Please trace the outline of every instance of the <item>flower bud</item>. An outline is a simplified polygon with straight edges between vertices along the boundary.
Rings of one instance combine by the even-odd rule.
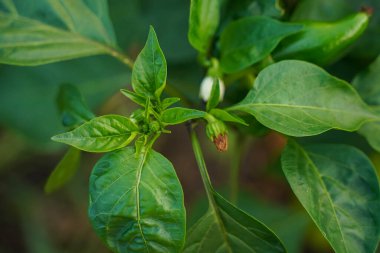
[[[202,81],[201,84],[199,97],[200,96],[204,102],[207,102],[209,100],[211,93],[212,87],[214,82],[214,78],[210,76],[206,76]],[[219,101],[222,101],[224,96],[225,90],[225,86],[222,80],[219,77],[219,86],[220,94]]]
[[[216,121],[210,122],[208,123],[206,127],[206,133],[208,137],[212,140],[215,145],[217,149],[217,150],[222,152],[227,151],[228,147],[228,141],[227,128],[223,122],[218,120],[214,120]]]

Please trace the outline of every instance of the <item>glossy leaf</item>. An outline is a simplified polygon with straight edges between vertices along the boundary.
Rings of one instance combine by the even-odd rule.
[[[120,89],[121,93],[132,101],[141,106],[145,107],[146,103],[146,99],[143,96],[139,95],[138,94],[131,91],[124,89]]]
[[[157,99],[161,94],[164,89],[166,84],[167,72],[167,66],[166,62],[165,57],[161,49],[155,32],[153,28],[154,27],[150,27],[149,34],[146,43],[144,47],[138,56],[135,62],[133,67],[132,78],[132,86],[135,92],[140,95],[146,97],[153,99]]]
[[[75,148],[71,147],[66,153],[65,155],[50,175],[45,185],[44,190],[46,193],[50,193],[56,191],[64,185],[73,177],[77,170],[79,166],[80,160],[80,153],[81,151]]]
[[[213,83],[212,86],[209,99],[208,100],[206,106],[206,111],[209,111],[214,108],[219,104],[220,98],[220,88],[219,79],[217,78],[215,78]]]
[[[52,137],[52,140],[70,145],[79,149],[90,152],[107,152],[127,146],[135,137],[139,130],[135,124],[128,118],[117,115],[107,115],[105,116],[97,117],[69,132],[63,133]]]
[[[116,47],[116,42],[112,27],[108,15],[107,3],[105,0],[97,1],[86,1],[82,0],[74,1],[62,1],[58,0],[42,1],[31,0],[28,4],[18,0],[0,2],[0,32],[2,35],[0,38],[0,63],[20,65],[37,65],[87,56],[101,54],[111,53],[111,47]],[[41,18],[32,13],[42,13]],[[55,19],[59,22],[51,21]]]
[[[210,0],[206,1],[200,0],[191,0],[190,10],[189,25],[188,38],[192,46],[200,52],[207,53],[210,48],[214,35],[217,29],[219,24],[221,4],[222,0]]]
[[[378,225],[380,221],[380,200],[379,183],[373,166],[368,158],[361,152],[355,148],[344,145],[315,145],[303,147],[290,140],[282,156],[282,166],[286,177],[299,200],[336,252],[341,253],[374,252],[378,242],[380,229]]]
[[[282,39],[301,30],[302,29],[302,25],[284,23],[264,16],[257,16],[244,18],[231,23],[225,28],[221,36],[220,42],[221,52],[221,66],[223,71],[227,73],[237,72],[246,68],[253,64],[262,60],[271,53]]]
[[[135,148],[129,147],[105,155],[95,166],[90,177],[90,194],[89,217],[96,232],[114,252],[122,253],[127,252],[179,252],[184,244],[185,230],[185,211],[182,188],[173,167],[167,159],[157,152],[145,149],[136,156]]]
[[[254,115],[259,122],[268,127],[287,135],[296,136],[306,136],[319,134],[330,129],[340,129],[348,131],[354,131],[360,128],[362,124],[368,121],[374,121],[380,119],[361,99],[355,90],[347,83],[330,75],[322,69],[312,64],[305,62],[293,60],[288,60],[277,63],[270,66],[263,70],[258,76],[255,82],[254,87],[243,101],[230,109],[244,111]]]
[[[238,253],[245,252],[265,252],[269,253],[280,252],[286,252],[285,248],[275,234],[259,221],[250,216],[227,201],[213,189],[207,170],[199,143],[194,131],[192,131],[191,136],[194,153],[198,164],[209,202],[209,208],[205,215],[198,220],[188,232],[184,253],[201,252],[234,252]]]
[[[210,113],[211,114],[220,120],[228,122],[231,122],[241,124],[247,126],[249,125],[241,118],[237,116],[222,109],[215,108],[211,110]]]
[[[353,44],[363,33],[366,29],[368,24],[369,18],[368,14],[361,12],[348,16],[343,19],[333,22],[305,22],[304,27],[302,31],[283,40],[272,56],[277,60],[286,59],[296,59],[311,62],[320,65],[328,65],[336,61],[349,51],[346,49]]]
[[[360,73],[355,77],[353,81],[353,85],[357,90],[363,99],[365,101],[374,108],[375,112],[380,116],[380,55],[367,69]],[[358,132],[365,137],[371,146],[380,153],[380,122],[370,122],[363,125]]]
[[[166,109],[172,105],[180,101],[180,98],[176,97],[168,97],[170,98],[165,98],[162,102],[161,107],[162,105],[162,109]]]
[[[79,91],[75,86],[68,84],[63,84],[60,88],[57,99],[59,109],[62,115],[62,122],[64,126],[70,128],[74,128],[95,117],[95,116],[84,101],[84,100]]]
[[[175,108],[170,108],[164,111],[161,116],[161,119],[164,124],[171,125],[179,124],[187,121],[192,119],[203,118],[206,114],[206,112],[193,109],[184,108],[180,107],[173,107]]]

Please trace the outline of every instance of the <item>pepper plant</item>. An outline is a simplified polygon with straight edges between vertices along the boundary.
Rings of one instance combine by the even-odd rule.
[[[121,93],[140,107],[129,115],[110,115],[96,116],[88,107],[78,90],[70,84],[62,85],[57,98],[63,124],[68,131],[54,136],[51,140],[72,146],[48,179],[45,190],[51,192],[59,188],[73,176],[78,166],[81,151],[106,153],[95,165],[90,176],[88,216],[96,233],[113,252],[288,252],[276,234],[262,222],[243,211],[216,191],[210,178],[195,129],[204,123],[207,136],[221,153],[227,150],[229,133],[264,135],[273,130],[283,135],[288,141],[281,158],[282,170],[294,193],[315,224],[334,250],[339,253],[375,252],[380,237],[380,195],[378,179],[371,161],[365,154],[355,147],[341,144],[304,144],[298,137],[318,135],[332,129],[352,132],[357,131],[364,136],[375,150],[380,151],[380,98],[378,73],[370,70],[379,66],[379,57],[368,70],[358,75],[351,84],[330,74],[323,68],[341,59],[364,33],[371,18],[370,8],[332,22],[291,22],[277,1],[191,0],[188,37],[190,43],[198,52],[200,65],[205,68],[206,74],[201,90],[204,106],[198,106],[177,91],[173,97],[173,88],[167,82],[167,63],[153,27],[150,27],[146,43],[135,61],[125,55],[118,46],[107,11],[107,1],[67,0],[34,1],[0,0],[0,63],[33,66],[93,55],[107,54],[119,60],[132,70],[131,82],[132,89],[122,89]],[[187,227],[182,188],[171,162],[154,149],[154,143],[162,134],[169,134],[168,125],[186,124],[208,201],[208,210],[191,228]],[[238,94],[241,100],[228,98],[228,88],[222,104],[224,89],[242,83],[247,91]],[[45,20],[34,19],[34,11],[44,5]]]

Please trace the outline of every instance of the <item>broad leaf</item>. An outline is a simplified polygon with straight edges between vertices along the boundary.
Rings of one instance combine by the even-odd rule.
[[[74,128],[95,117],[95,116],[84,101],[84,100],[79,91],[75,86],[68,84],[63,84],[60,88],[57,99],[59,109],[62,115],[62,122],[64,126],[70,128]]]
[[[143,149],[137,156],[134,148],[130,147],[106,155],[95,165],[90,178],[90,194],[89,217],[96,232],[114,252],[122,253],[127,252],[179,252],[184,244],[185,230],[185,211],[182,188],[171,163],[160,154],[152,150]]]
[[[132,101],[141,106],[145,107],[146,103],[146,98],[133,92],[125,89],[120,89],[121,93]]]
[[[175,108],[170,108],[164,111],[161,116],[161,119],[164,124],[171,125],[179,124],[187,121],[192,119],[203,118],[206,114],[206,112],[193,109],[184,108],[180,107],[173,107]]]
[[[107,152],[127,146],[135,137],[139,130],[137,126],[128,118],[117,115],[107,115],[105,116],[97,117],[69,132],[63,133],[52,137],[52,140],[70,145],[82,150],[90,152]]]
[[[286,252],[285,248],[275,234],[259,221],[250,216],[227,201],[213,189],[209,178],[199,142],[194,132],[191,135],[194,153],[197,161],[209,201],[209,208],[205,215],[199,219],[187,233],[187,238],[184,253],[201,252],[234,252],[238,253],[245,252],[264,252],[269,253]]]
[[[64,185],[73,177],[77,170],[79,166],[80,160],[80,153],[81,151],[75,148],[71,147],[50,175],[45,185],[44,189],[46,193],[50,193],[56,191]]]
[[[374,108],[375,112],[380,116],[380,55],[366,70],[358,74],[353,81],[353,85],[357,90],[363,99],[365,101]],[[380,153],[380,122],[370,122],[365,124],[360,128],[358,132],[365,137],[371,146]]]
[[[275,18],[281,18],[285,12],[282,6],[283,1],[279,0],[241,0],[239,1],[227,1],[226,15],[226,19],[238,19],[243,17],[254,16],[267,16]]]
[[[221,4],[222,0],[209,0],[205,1],[201,0],[191,0],[190,10],[189,25],[188,38],[192,46],[200,52],[207,53],[211,46],[212,40],[217,29],[219,24]]]
[[[244,111],[254,115],[259,122],[268,127],[287,135],[296,136],[306,136],[319,134],[330,129],[340,129],[348,131],[355,131],[365,122],[379,120],[379,118],[361,99],[355,90],[347,83],[330,75],[322,69],[315,65],[305,62],[293,60],[287,60],[272,65],[263,70],[258,76],[255,82],[254,86],[245,99],[230,109]]]
[[[209,99],[207,102],[206,107],[206,111],[209,111],[214,108],[219,104],[220,100],[220,88],[219,79],[217,78],[215,78],[213,83],[212,86]]]
[[[140,95],[154,99],[159,98],[166,85],[167,71],[167,66],[165,58],[163,53],[161,49],[155,32],[153,28],[154,27],[150,27],[149,34],[145,45],[143,49],[138,56],[133,67],[132,78],[132,86],[135,92]]]
[[[170,98],[166,98],[163,100],[161,105],[164,110],[171,106],[172,105],[180,101],[180,98],[176,97],[168,97]]]
[[[40,1],[32,0],[27,2],[20,0],[10,0],[0,2],[0,50],[0,63],[20,65],[38,65],[92,55],[112,53],[112,47],[116,47],[115,37],[113,31],[108,15],[107,4],[105,0],[96,1],[74,0],[64,1],[58,0]]]
[[[221,66],[224,72],[229,73],[237,72],[249,66],[262,60],[271,53],[282,39],[301,30],[302,29],[302,25],[284,23],[264,16],[244,18],[231,23],[225,28],[221,36],[220,46],[221,48]]]
[[[220,120],[228,122],[231,122],[241,124],[247,126],[249,125],[241,118],[222,109],[215,108],[211,110],[210,113],[211,114]]]
[[[290,140],[282,156],[282,166],[286,177],[299,200],[323,234],[337,253],[374,252],[378,242],[380,229],[378,225],[380,221],[380,198],[379,183],[372,164],[368,158],[360,151],[352,147],[344,145],[315,145],[303,147]]]

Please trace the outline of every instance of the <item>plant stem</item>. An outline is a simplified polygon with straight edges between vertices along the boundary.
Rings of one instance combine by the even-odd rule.
[[[189,127],[189,128],[192,145],[192,146],[197,164],[198,165],[202,180],[207,194],[208,200],[212,203],[214,202],[213,191],[213,190],[208,172],[206,166],[201,148],[199,143],[198,138],[192,126]]]
[[[110,55],[117,59],[124,64],[128,66],[131,70],[133,69],[134,61],[127,56],[121,52],[112,48],[108,47],[107,48],[107,49]]]

